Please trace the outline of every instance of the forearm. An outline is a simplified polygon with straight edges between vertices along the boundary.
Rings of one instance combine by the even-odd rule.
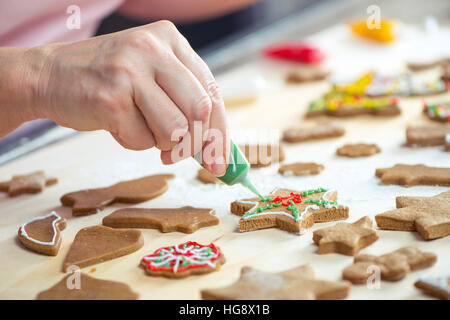
[[[168,19],[178,23],[189,22],[211,18],[232,12],[246,7],[252,4],[259,2],[261,0],[228,0],[224,1],[208,0],[154,0],[150,1],[146,0],[127,0],[120,9],[120,13],[139,19]]]
[[[19,126],[24,122],[44,117],[42,110],[40,108],[37,97],[39,96],[39,88],[38,84],[42,69],[45,63],[45,50],[41,49],[0,48],[0,137],[4,136]]]

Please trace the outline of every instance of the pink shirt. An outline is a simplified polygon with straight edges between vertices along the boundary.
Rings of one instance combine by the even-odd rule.
[[[0,47],[28,47],[57,42],[69,42],[82,40],[92,36],[101,20],[114,11],[118,10],[125,15],[144,20],[151,20],[168,19],[180,22],[190,22],[218,16],[244,7],[260,0],[0,0]],[[80,29],[72,29],[67,27],[67,21],[72,14],[66,11],[71,4],[79,7],[81,19]]]
[[[85,39],[93,35],[101,19],[117,9],[125,0],[0,0],[0,46],[19,47],[28,47],[40,45],[47,43],[76,41]],[[71,14],[67,12],[67,8],[72,5],[77,5],[80,9],[80,29],[71,29],[67,27],[66,23]]]

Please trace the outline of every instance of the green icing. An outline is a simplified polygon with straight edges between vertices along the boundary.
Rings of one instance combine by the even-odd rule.
[[[282,206],[282,203],[270,203],[262,207],[257,207],[254,211],[250,211],[243,215],[242,218],[249,217],[247,216],[255,215],[269,209]],[[302,191],[298,193],[305,197],[313,194],[318,193],[326,192],[328,190],[320,187],[319,188]],[[290,200],[291,205],[286,208],[291,211],[296,221],[299,217],[298,215],[299,211],[294,202]],[[307,203],[314,203],[318,205],[327,204],[334,204],[338,202],[334,201],[318,200],[309,199],[304,202]],[[261,202],[268,202],[273,200],[275,198],[265,197],[261,197]]]

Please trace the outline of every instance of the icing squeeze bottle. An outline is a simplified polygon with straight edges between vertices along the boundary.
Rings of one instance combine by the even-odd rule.
[[[233,185],[239,183],[247,188],[260,198],[263,199],[262,195],[258,191],[254,185],[253,185],[248,176],[248,172],[250,168],[250,166],[247,160],[238,147],[234,143],[231,139],[230,141],[230,155],[229,164],[226,171],[224,175],[216,178],[228,185]],[[201,159],[201,151],[192,157],[203,167]]]

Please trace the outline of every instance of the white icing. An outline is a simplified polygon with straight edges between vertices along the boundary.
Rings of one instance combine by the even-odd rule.
[[[445,137],[445,139],[446,143],[450,143],[450,134],[446,134]]]
[[[298,218],[296,218],[291,214],[284,212],[271,211],[269,212],[263,212],[252,215],[245,216],[241,217],[242,220],[246,220],[253,217],[264,215],[271,215],[273,214],[286,216],[296,221],[301,221],[308,211],[309,209],[314,210],[318,210],[321,208],[314,204],[313,204],[306,207],[302,212],[298,214]],[[255,202],[242,200],[238,200],[239,203],[250,204],[254,206],[246,212],[249,212],[257,209],[259,202]],[[322,200],[329,201],[335,201],[328,198],[328,195],[336,191],[337,190],[329,190],[322,196]],[[340,204],[327,204],[323,206],[328,209],[333,208],[344,207],[344,205]],[[279,189],[278,187],[271,192],[271,196],[279,190]]]
[[[56,241],[57,232],[56,227],[57,222],[61,221],[63,219],[54,211],[52,211],[52,212],[44,216],[38,217],[36,217],[30,220],[21,226],[20,231],[21,236],[35,243],[40,245],[51,246],[55,245]],[[31,223],[38,220],[43,220],[48,218],[52,216],[54,216],[57,218],[52,221],[53,235],[53,239],[49,242],[40,241],[30,237],[27,233],[25,229],[26,226]]]
[[[176,274],[180,265],[183,261],[183,257],[187,261],[193,264],[198,265],[206,264],[214,269],[216,265],[210,260],[216,259],[219,255],[219,250],[212,257],[210,256],[204,255],[204,251],[211,247],[204,247],[196,249],[194,245],[190,245],[183,249],[178,246],[175,246],[173,251],[169,249],[164,249],[160,251],[164,253],[163,255],[153,256],[147,256],[142,259],[155,267],[159,267],[167,263],[174,261],[174,265],[172,269]],[[189,251],[195,252],[190,257],[184,255]],[[175,255],[171,253],[174,251],[183,254],[181,255]],[[162,259],[164,260],[160,262],[154,262],[154,260],[159,260]]]

